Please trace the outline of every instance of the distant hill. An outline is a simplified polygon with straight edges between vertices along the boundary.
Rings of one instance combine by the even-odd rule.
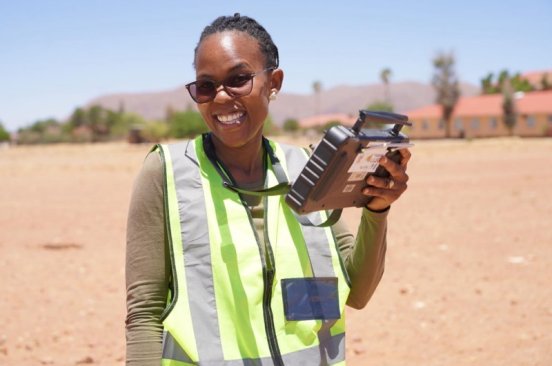
[[[298,119],[317,114],[341,113],[356,114],[358,110],[364,108],[375,101],[383,99],[384,87],[381,83],[361,86],[348,86],[344,85],[321,91],[319,109],[315,110],[315,94],[296,94],[281,92],[276,101],[272,103],[270,113],[275,123],[281,125],[287,118],[294,118]],[[88,102],[87,106],[96,104],[116,111],[123,104],[125,111],[137,113],[147,119],[160,119],[165,117],[168,108],[175,110],[183,110],[187,108],[196,108],[184,86],[173,90],[156,92],[116,94],[101,96]],[[402,112],[435,103],[435,93],[431,85],[417,82],[402,82],[390,84],[390,96],[396,112]],[[479,93],[479,87],[471,84],[461,84],[462,96],[473,96]]]

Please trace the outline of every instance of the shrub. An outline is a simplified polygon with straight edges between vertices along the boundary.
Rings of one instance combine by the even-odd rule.
[[[176,138],[192,138],[197,135],[208,131],[208,128],[200,114],[200,113],[192,110],[188,110],[183,112],[173,112],[168,121],[169,123],[169,136]]]
[[[166,122],[162,121],[150,121],[145,124],[141,132],[144,139],[149,142],[159,142],[167,137],[169,133],[169,126]]]
[[[295,132],[299,130],[300,128],[299,122],[295,119],[288,119],[284,122],[283,126],[283,130],[286,132]]]
[[[10,135],[7,130],[6,130],[1,122],[0,123],[0,142],[6,141],[10,141]]]

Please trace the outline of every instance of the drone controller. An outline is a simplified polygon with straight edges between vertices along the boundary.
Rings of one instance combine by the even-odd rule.
[[[341,125],[334,126],[327,130],[321,141],[317,145],[302,171],[292,185],[285,198],[289,206],[300,215],[315,211],[339,209],[349,207],[362,207],[369,203],[373,197],[364,195],[362,191],[366,186],[366,178],[370,175],[387,178],[389,174],[379,163],[380,158],[385,155],[390,159],[398,163],[401,159],[400,149],[412,146],[407,136],[400,132],[403,125],[411,125],[407,116],[388,112],[361,110],[358,118],[351,129]],[[373,122],[394,125],[391,129],[362,129],[366,122]]]

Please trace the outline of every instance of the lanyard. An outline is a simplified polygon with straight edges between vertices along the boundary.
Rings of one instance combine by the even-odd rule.
[[[290,188],[290,184],[278,158],[276,156],[268,140],[263,136],[262,141],[265,153],[269,157],[273,170],[278,181],[278,184],[274,186],[257,190],[248,190],[238,187],[233,181],[231,175],[221,162],[217,159],[214,146],[210,132],[202,135],[204,151],[211,162],[223,180],[223,186],[237,193],[258,196],[267,196],[282,195],[288,193]]]

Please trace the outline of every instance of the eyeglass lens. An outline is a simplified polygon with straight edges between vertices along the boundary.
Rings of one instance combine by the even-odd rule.
[[[255,74],[239,74],[230,77],[221,83],[226,93],[233,97],[245,96],[251,92],[253,83],[252,81]],[[188,89],[193,99],[198,103],[204,103],[213,100],[217,93],[218,84],[211,80],[198,80],[198,81],[188,84]]]

